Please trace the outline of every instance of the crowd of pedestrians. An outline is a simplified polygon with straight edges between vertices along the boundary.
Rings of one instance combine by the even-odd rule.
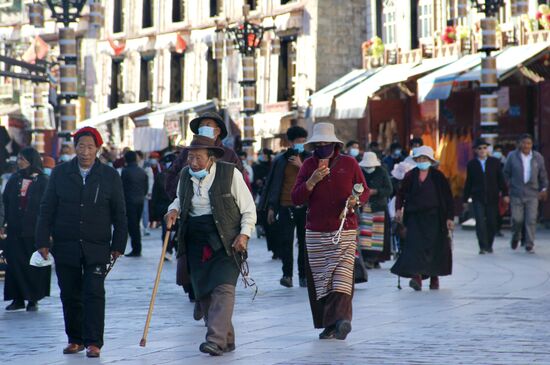
[[[295,123],[286,131],[285,148],[277,153],[266,147],[258,151],[256,159],[242,150],[238,153],[222,144],[228,133],[224,120],[216,113],[205,113],[189,122],[193,137],[189,147],[144,153],[126,148],[121,151],[105,144],[97,129],[86,127],[76,132],[71,142],[62,146],[57,162],[29,147],[21,150],[15,160],[8,161],[1,177],[3,197],[0,202],[4,257],[7,262],[4,290],[7,311],[38,311],[38,302],[50,293],[51,266],[31,264],[36,250],[45,263],[53,255],[62,304],[68,343],[63,352],[70,355],[86,350],[87,357],[99,357],[103,343],[105,308],[104,278],[118,257],[125,254],[128,260],[138,260],[142,253],[142,236],[159,226],[170,239],[164,260],[171,260],[176,253],[177,267],[176,283],[182,287],[195,307],[193,318],[204,321],[207,329],[200,351],[216,356],[236,349],[232,318],[238,276],[246,272],[247,245],[254,232],[265,240],[273,259],[281,262],[280,286],[293,287],[296,267],[299,287],[307,288],[314,327],[322,330],[319,339],[345,339],[352,328],[352,301],[358,261],[368,269],[376,269],[394,257],[391,273],[410,279],[409,286],[419,292],[428,278],[430,290],[440,289],[439,277],[452,274],[452,239],[457,202],[432,150],[418,137],[408,142],[409,151],[396,141],[385,151],[374,141],[363,149],[357,141],[340,141],[330,123],[315,123],[311,135]],[[533,149],[533,137],[521,135],[517,149],[505,156],[502,147],[478,138],[473,145],[475,157],[468,163],[462,198],[464,209],[473,211],[480,254],[490,254],[502,224],[502,206],[510,205],[512,230],[511,249],[523,248],[533,254],[539,202],[547,199],[548,179],[543,156]],[[131,248],[126,253],[128,234]]]

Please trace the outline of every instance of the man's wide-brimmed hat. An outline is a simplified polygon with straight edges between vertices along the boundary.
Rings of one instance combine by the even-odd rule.
[[[311,138],[305,143],[308,144],[323,142],[332,143],[339,143],[341,147],[345,144],[337,138],[335,134],[334,125],[331,123],[316,123],[313,128],[313,132]]]
[[[200,132],[198,131],[201,121],[206,119],[210,119],[214,121],[220,129],[220,133],[219,137],[221,141],[227,137],[228,133],[226,126],[223,120],[219,114],[214,112],[207,112],[202,114],[198,117],[193,119],[190,123],[190,129],[194,134],[198,134]]]
[[[214,140],[206,136],[194,135],[193,139],[187,149],[192,150],[203,149],[212,150],[214,153],[216,158],[222,158],[225,152],[222,147],[216,145]]]
[[[484,138],[477,138],[474,142],[473,148],[477,148],[484,145],[486,146],[490,146],[490,142],[489,144]]]
[[[367,168],[369,168],[381,166],[381,164],[377,156],[374,152],[365,152],[361,161],[359,164],[359,166]]]
[[[413,150],[413,156],[411,156],[415,159],[423,156],[429,158],[433,163],[437,163],[438,162],[434,157],[434,152],[432,148],[428,146],[421,146],[414,149]]]

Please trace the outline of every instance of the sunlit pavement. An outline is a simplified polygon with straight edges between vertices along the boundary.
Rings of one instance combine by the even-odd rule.
[[[59,292],[55,275],[52,279],[52,296],[41,301],[39,311],[10,313],[0,310],[0,363],[25,365],[113,363],[122,364],[408,364],[550,364],[550,230],[539,230],[535,255],[528,254],[520,249],[512,251],[509,246],[509,232],[495,242],[495,254],[479,256],[473,231],[456,231],[454,246],[454,274],[441,279],[441,290],[416,292],[409,288],[406,280],[402,281],[403,290],[398,290],[396,277],[389,273],[390,262],[384,263],[382,269],[369,271],[369,282],[357,286],[355,291],[353,330],[346,341],[318,339],[319,330],[313,329],[306,289],[298,287],[297,271],[294,278],[295,288],[280,287],[281,263],[271,259],[263,240],[253,240],[250,245],[250,270],[259,287],[257,298],[252,302],[253,292],[239,284],[234,319],[237,347],[235,352],[216,358],[200,353],[197,348],[204,339],[205,327],[192,319],[193,306],[175,282],[176,262],[165,263],[146,348],[139,347],[161,250],[160,231],[156,229],[144,242],[143,258],[120,258],[106,282],[107,304],[105,343],[100,359],[87,359],[84,352],[74,355],[63,355],[62,350],[66,343]]]

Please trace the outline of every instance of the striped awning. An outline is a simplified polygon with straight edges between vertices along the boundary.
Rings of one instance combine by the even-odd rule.
[[[373,74],[362,81],[355,86],[335,97],[335,119],[358,119],[363,117],[366,109],[368,99],[384,87],[390,85],[406,81],[408,78],[412,69],[418,64],[411,63],[409,64],[404,64],[390,65],[375,69]]]
[[[449,97],[454,83],[459,76],[477,66],[481,63],[482,54],[465,55],[456,61],[449,64],[417,80],[417,92],[418,102],[420,103],[426,100],[434,100],[438,99],[443,100]]]
[[[353,87],[367,78],[375,72],[371,70],[358,69],[350,72],[334,82],[330,84],[313,94],[312,94],[310,98],[312,106],[312,114],[314,118],[318,118],[329,117],[331,112],[333,99],[336,95],[340,94]]]
[[[542,56],[550,53],[550,42],[544,42],[542,43],[538,43],[519,46],[513,46],[505,49],[496,56],[497,75],[500,80],[504,79],[516,72],[520,67],[525,66]],[[457,82],[474,81],[481,81],[481,67],[480,65],[459,76],[456,80]]]
[[[117,120],[122,117],[135,115],[141,112],[146,112],[149,107],[150,109],[150,102],[140,102],[142,103],[121,104],[116,108],[109,111],[90,118],[80,122],[79,124],[79,128],[86,126],[97,127],[111,121]]]

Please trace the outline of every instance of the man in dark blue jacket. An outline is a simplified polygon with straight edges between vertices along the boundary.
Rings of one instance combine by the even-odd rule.
[[[469,162],[467,166],[467,174],[463,197],[465,205],[471,197],[473,202],[473,207],[476,223],[476,232],[479,245],[479,254],[492,253],[494,240],[497,230],[498,206],[500,195],[508,202],[508,191],[500,161],[494,157],[490,157],[488,151],[488,142],[480,138],[475,141],[474,146],[476,157]]]
[[[126,165],[123,169],[121,175],[124,193],[126,208],[128,230],[131,240],[132,251],[124,256],[133,257],[137,257],[141,256],[141,237],[140,222],[144,207],[144,201],[148,191],[148,178],[145,172],[137,163],[137,153],[134,151],[127,151],[124,155]]]
[[[88,357],[99,357],[103,341],[105,306],[105,296],[104,283],[107,267],[111,259],[115,259],[123,253],[126,245],[127,235],[126,214],[121,180],[116,170],[100,162],[96,155],[103,142],[98,131],[90,127],[84,127],[74,134],[77,157],[56,167],[52,172],[42,200],[36,230],[36,247],[45,259],[51,247],[56,263],[56,270],[63,309],[65,328],[69,344],[63,351],[64,354],[73,354],[83,351],[86,346]],[[53,247],[49,240],[53,236]]]
[[[287,138],[290,144],[289,149],[275,158],[269,175],[266,184],[265,200],[267,208],[267,223],[271,225],[277,224],[278,230],[278,236],[277,253],[283,263],[283,276],[280,281],[281,286],[293,287],[293,246],[295,230],[296,228],[299,248],[298,261],[298,267],[300,286],[306,287],[305,260],[305,232],[306,206],[294,206],[291,197],[291,192],[302,164],[305,159],[312,155],[304,150],[304,146],[307,136],[307,131],[300,126],[292,126],[287,131]]]

